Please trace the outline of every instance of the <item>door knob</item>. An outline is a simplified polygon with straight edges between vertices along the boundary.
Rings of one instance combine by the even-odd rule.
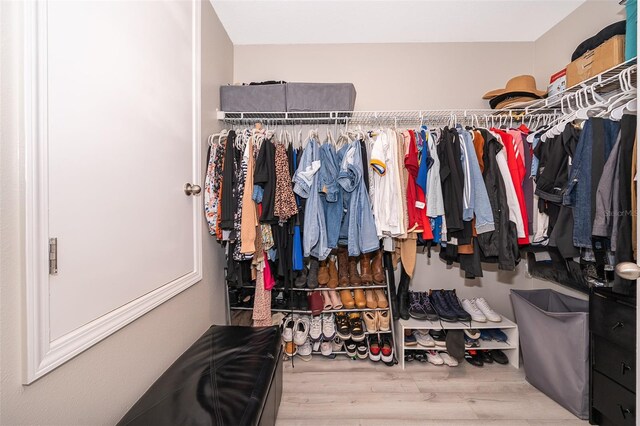
[[[199,194],[201,191],[201,187],[198,185],[193,185],[189,183],[186,183],[184,187],[184,191],[187,196],[192,195],[194,196]]]
[[[634,262],[622,262],[616,265],[615,270],[617,275],[624,279],[631,280],[635,280],[640,278],[640,267]]]

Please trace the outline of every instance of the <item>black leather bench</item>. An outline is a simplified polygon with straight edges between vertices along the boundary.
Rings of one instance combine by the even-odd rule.
[[[260,328],[233,326],[213,326],[172,364],[135,404],[120,421],[117,425],[274,425],[281,399],[282,387],[282,359],[279,327],[264,327]]]

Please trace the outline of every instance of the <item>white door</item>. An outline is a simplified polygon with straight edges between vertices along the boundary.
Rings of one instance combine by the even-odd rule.
[[[36,340],[30,349],[30,370],[27,378],[30,382],[201,279],[201,196],[185,194],[185,183],[200,183],[199,110],[199,1],[49,1],[32,5],[35,44],[31,75],[39,83],[33,91],[34,114],[39,120],[30,154],[44,161],[35,165],[38,178],[32,187],[34,198],[33,215],[39,216],[31,242],[34,285],[26,300],[34,305],[29,314],[36,326],[29,341]],[[56,243],[57,272],[50,274],[47,254],[51,237]]]

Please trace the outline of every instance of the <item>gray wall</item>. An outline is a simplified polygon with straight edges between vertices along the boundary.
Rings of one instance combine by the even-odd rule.
[[[21,30],[22,14],[20,2],[4,2],[0,3],[1,58],[1,137],[0,152],[1,200],[0,234],[0,342],[1,366],[0,424],[14,425],[21,424],[73,425],[114,424],[173,361],[213,323],[224,323],[226,319],[223,286],[223,253],[204,228],[204,277],[202,281],[158,307],[29,386],[22,386],[22,374],[24,259],[22,255],[24,246],[23,200],[24,180],[24,148],[22,130]],[[233,47],[208,0],[202,3],[202,134],[204,151],[207,136],[220,126],[214,118],[218,100],[218,86],[232,81]]]

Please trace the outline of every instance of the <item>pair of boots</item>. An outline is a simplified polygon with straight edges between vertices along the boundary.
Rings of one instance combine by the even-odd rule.
[[[354,286],[367,285],[373,283],[377,285],[383,285],[386,283],[382,261],[382,252],[379,250],[373,253],[373,256],[369,253],[362,254],[358,260],[358,257],[348,256],[348,250],[344,247],[339,247],[337,256],[338,260],[338,277],[340,286]],[[360,271],[358,271],[358,261],[360,265]]]
[[[334,260],[328,257],[327,259],[319,263],[318,276],[318,282],[320,286],[327,286],[330,288],[337,288],[339,280],[338,277],[338,270]]]

